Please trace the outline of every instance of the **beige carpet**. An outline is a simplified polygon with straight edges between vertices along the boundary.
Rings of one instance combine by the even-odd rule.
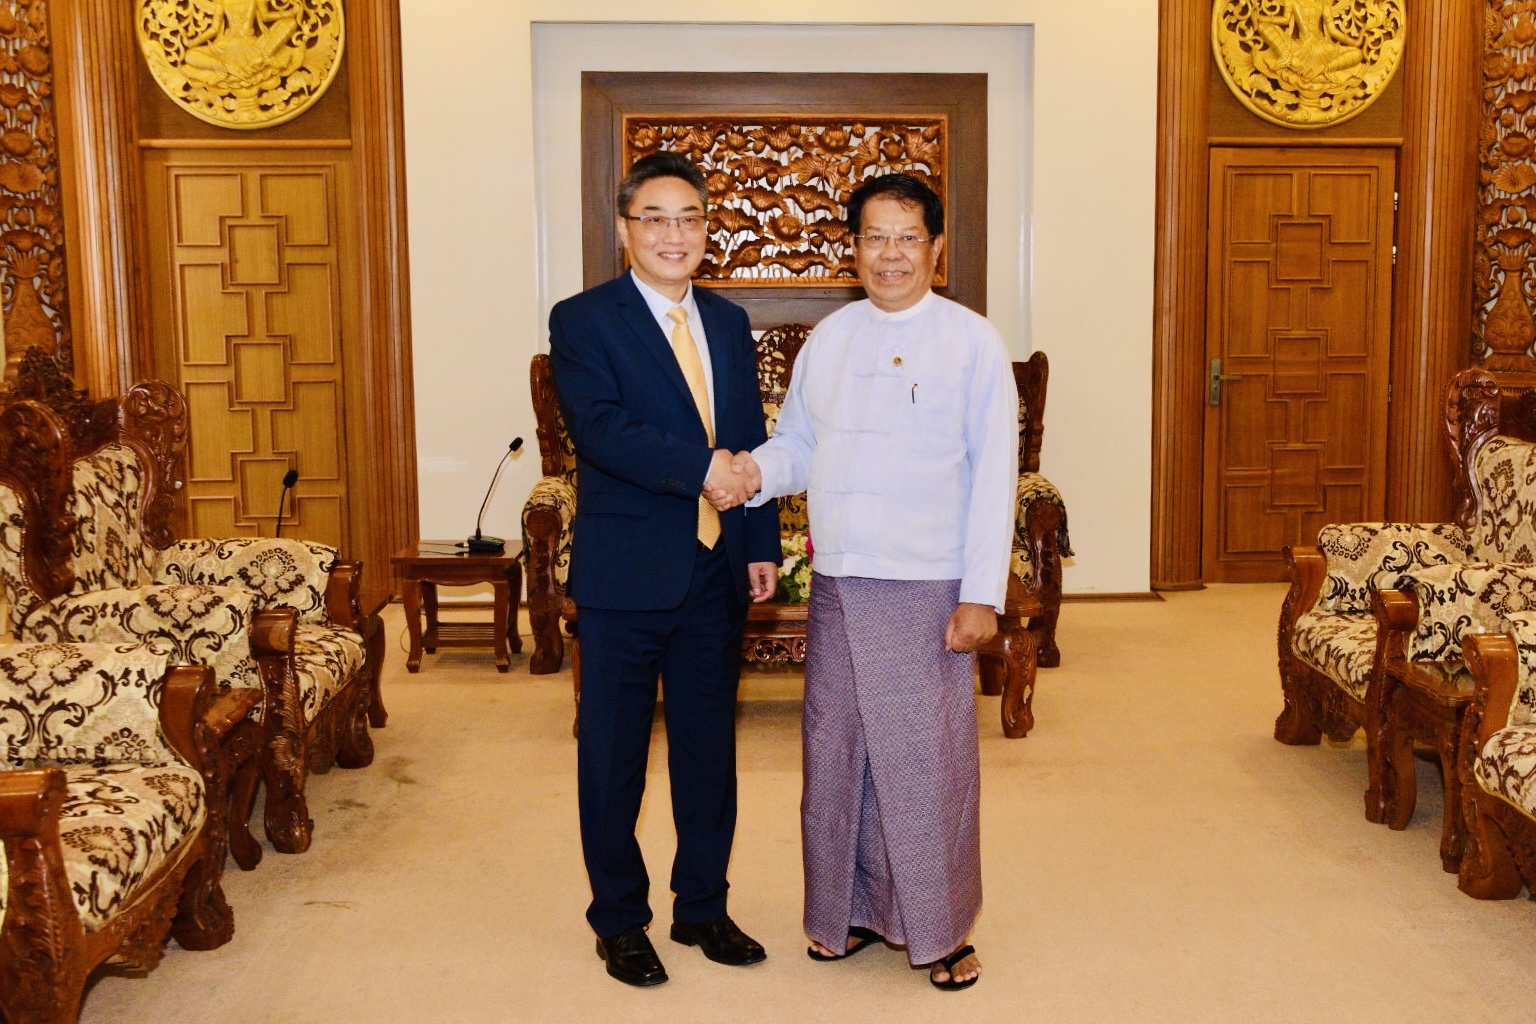
[[[1527,985],[1536,944],[1536,909],[1526,900],[1482,904],[1462,896],[1438,862],[1441,789],[1434,765],[1420,764],[1420,808],[1404,834],[1363,820],[1364,746],[1285,748],[1269,736],[1279,702],[1273,635],[1283,587],[1251,584],[1169,596],[1166,602],[1067,605],[1061,623],[1062,668],[1041,672],[1035,733],[1020,742],[1001,738],[995,698],[980,698],[985,908],[974,938],[986,965],[981,983],[965,993],[938,993],[894,951],[877,947],[846,963],[818,964],[805,957],[800,915],[798,676],[748,674],[741,716],[741,807],[731,912],[771,953],[758,968],[724,968],[666,940],[669,894],[655,890],[657,946],[673,978],[657,990],[635,990],[606,978],[582,915],[587,896],[577,840],[569,675],[529,677],[524,656],[503,676],[477,651],[429,655],[421,675],[406,675],[399,646],[391,647],[385,689],[391,719],[371,768],[312,779],[315,847],[303,856],[268,855],[257,871],[225,876],[238,934],[224,949],[198,954],[173,947],[147,977],[104,976],[86,996],[86,1024],[381,1022],[775,1022],[1007,1020],[1053,1022],[1514,1022],[1536,1017]],[[664,775],[654,771],[641,834],[653,876],[664,888],[672,846]],[[652,766],[664,764],[664,739],[658,732]]]

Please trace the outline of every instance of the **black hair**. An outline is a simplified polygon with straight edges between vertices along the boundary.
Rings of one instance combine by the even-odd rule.
[[[695,164],[681,154],[671,151],[657,151],[636,161],[618,186],[616,197],[617,212],[620,217],[627,216],[636,192],[647,182],[660,178],[672,177],[685,181],[697,191],[702,205],[707,208],[707,189],[705,177]]]
[[[848,224],[855,235],[861,234],[863,208],[870,199],[884,197],[895,199],[903,205],[916,205],[922,209],[925,228],[931,236],[943,235],[944,231],[944,208],[941,200],[931,187],[914,176],[902,173],[893,173],[865,180],[852,194],[847,205]]]

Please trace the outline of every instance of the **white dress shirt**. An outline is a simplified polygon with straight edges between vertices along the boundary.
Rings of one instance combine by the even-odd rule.
[[[830,576],[904,580],[961,579],[960,602],[1003,607],[1014,530],[1017,477],[1017,392],[1005,345],[985,318],[930,291],[911,308],[887,314],[865,299],[836,311],[817,325],[797,359],[790,387],[772,437],[753,453],[762,469],[763,488],[752,504],[806,490],[816,572]]]
[[[710,409],[711,425],[716,422],[715,399],[712,366],[706,333],[695,301],[691,281],[685,295],[681,301],[673,301],[646,284],[631,270],[631,277],[670,344],[676,323],[666,314],[673,308],[681,306],[687,311],[689,329],[696,343],[704,372]]]

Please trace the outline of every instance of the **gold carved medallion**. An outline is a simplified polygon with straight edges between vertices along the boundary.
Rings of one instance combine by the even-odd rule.
[[[341,0],[138,0],[136,25],[139,44],[155,80],[172,100],[199,119],[228,128],[255,129],[281,124],[298,116],[319,99],[338,72],[343,46],[343,18]]]
[[[1237,99],[1257,116],[1289,128],[1316,129],[1344,122],[1364,111],[1387,88],[1401,61],[1405,29],[1404,0],[1216,0],[1213,12],[1213,48],[1218,68]]]

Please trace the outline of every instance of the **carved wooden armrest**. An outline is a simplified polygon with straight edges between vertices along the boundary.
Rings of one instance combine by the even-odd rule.
[[[331,623],[361,633],[366,620],[361,604],[362,564],[355,562],[338,562],[332,567],[327,583],[325,598],[326,613]]]
[[[1388,662],[1402,662],[1408,659],[1408,641],[1417,626],[1419,618],[1419,606],[1417,598],[1412,592],[1401,590],[1375,590],[1372,596],[1373,612],[1378,624],[1379,636],[1378,647]]]
[[[159,723],[161,731],[172,748],[184,761],[207,779],[216,772],[218,763],[216,751],[218,737],[215,733],[215,720],[209,717],[217,697],[217,683],[212,669],[205,665],[180,665],[171,667],[166,676],[160,702]]]
[[[251,711],[263,702],[263,690],[253,687],[241,687],[228,690],[218,695],[204,718],[215,740],[220,743],[239,725],[249,717]]]
[[[1465,726],[1474,738],[1475,751],[1481,751],[1493,734],[1508,726],[1508,717],[1519,685],[1520,659],[1515,638],[1505,632],[1468,635],[1464,647],[1465,660],[1475,679],[1476,687],[1473,699],[1466,712]]]
[[[56,768],[0,771],[0,839],[5,841],[13,883],[16,877],[16,854],[27,840],[39,841],[57,850],[59,844],[57,830],[59,816],[66,794],[65,772]]]
[[[67,793],[64,771],[56,768],[0,771],[0,836],[7,865],[7,889],[4,950],[0,955],[0,982],[13,992],[26,985],[37,963],[58,963],[66,952],[61,939],[80,928],[63,863],[58,821]]]
[[[1283,557],[1289,572],[1291,585],[1283,604],[1281,619],[1282,629],[1289,631],[1300,616],[1316,607],[1327,572],[1327,561],[1322,551],[1316,547],[1294,547],[1288,545],[1282,549]]]

